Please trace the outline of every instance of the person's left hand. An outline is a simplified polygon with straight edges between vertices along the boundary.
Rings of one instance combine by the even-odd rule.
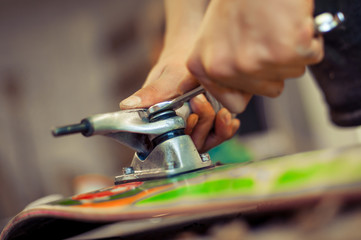
[[[191,75],[186,66],[187,57],[193,45],[208,2],[207,0],[183,0],[179,1],[170,0],[165,1],[166,19],[166,32],[164,40],[164,46],[157,62],[151,70],[142,88],[131,96],[120,103],[120,109],[146,108],[163,101],[169,100],[185,93],[193,89],[199,85],[198,80]],[[193,112],[187,120],[186,133],[190,135],[199,151],[204,152],[230,138],[234,135],[240,124],[238,119],[232,119],[228,110],[223,109],[216,113],[210,104],[202,94],[191,100],[190,103]]]
[[[190,74],[185,64],[189,52],[185,49],[183,43],[183,48],[180,46],[172,45],[163,50],[160,58],[157,63],[150,72],[142,88],[120,103],[120,108],[124,110],[126,109],[143,108],[149,107],[157,103],[171,99],[183,94],[195,88],[198,84],[194,77]],[[185,130],[186,134],[190,135],[198,151],[202,153],[231,138],[235,133],[239,127],[240,123],[238,119],[232,119],[229,111],[223,107],[217,114],[204,95],[198,95],[190,101],[190,103],[193,113],[189,116]]]

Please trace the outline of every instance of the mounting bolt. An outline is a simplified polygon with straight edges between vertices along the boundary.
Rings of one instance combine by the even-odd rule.
[[[200,154],[200,157],[203,163],[204,162],[211,161],[210,155],[207,153],[204,153]]]
[[[123,174],[126,175],[134,174],[134,170],[133,167],[124,167],[123,170]]]
[[[167,170],[172,170],[176,168],[175,163],[174,161],[167,161],[166,165],[167,164],[167,166],[166,166]]]

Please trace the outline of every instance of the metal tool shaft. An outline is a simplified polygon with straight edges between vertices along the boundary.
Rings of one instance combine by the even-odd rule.
[[[156,104],[149,108],[147,112],[149,116],[153,115],[160,112],[168,110],[175,110],[181,107],[184,103],[188,101],[192,98],[202,93],[205,93],[205,88],[204,90],[203,86],[200,86],[196,88],[172,100],[163,102]]]

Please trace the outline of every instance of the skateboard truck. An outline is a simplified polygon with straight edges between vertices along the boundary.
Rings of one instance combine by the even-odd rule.
[[[205,91],[201,86],[192,91],[171,101],[159,103],[147,109],[124,110],[116,112],[95,115],[84,119],[78,124],[55,128],[52,132],[54,136],[59,136],[77,133],[81,133],[87,137],[95,135],[103,135],[112,138],[136,151],[132,161],[131,166],[123,168],[123,174],[115,177],[115,184],[119,184],[127,182],[144,180],[171,176],[203,168],[210,167],[212,163],[208,154],[199,154],[193,142],[189,136],[184,133],[186,119],[190,113],[190,108],[187,101]]]

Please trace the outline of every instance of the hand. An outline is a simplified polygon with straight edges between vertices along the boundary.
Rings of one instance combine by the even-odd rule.
[[[186,54],[182,63],[180,54],[185,51],[180,52],[172,57],[172,55],[165,57],[159,61],[151,71],[143,87],[127,99],[120,103],[120,109],[127,109],[147,107],[159,102],[171,99],[188,91],[196,87],[198,84],[188,71],[185,65]],[[239,127],[240,123],[238,119],[232,119],[229,111],[223,107],[217,114],[214,110],[203,94],[201,94],[192,99],[190,103],[193,112],[187,120],[187,126],[185,130],[186,134],[190,135],[198,151],[202,153],[207,151],[233,136]]]
[[[124,109],[145,107],[149,107],[157,103],[177,97],[191,90],[199,85],[195,78],[190,74],[186,67],[185,63],[189,49],[186,47],[179,47],[175,46],[175,49],[168,50],[164,49],[156,65],[152,68],[145,81],[141,89],[136,92],[131,96],[124,100],[120,104],[120,108]]]
[[[212,0],[201,25],[199,34],[187,63],[188,69],[209,92],[226,107],[233,112],[242,112],[245,108],[253,94],[271,97],[275,97],[281,94],[284,86],[284,79],[298,77],[304,73],[306,65],[317,63],[323,58],[323,43],[321,37],[314,37],[313,12],[313,0],[274,0],[270,1],[256,0]]]
[[[203,94],[201,94],[192,99],[190,102],[193,112],[189,117],[187,121],[187,126],[185,130],[186,134],[190,135],[196,147],[200,153],[205,152],[227,140],[231,138],[235,134],[238,129],[240,125],[240,121],[237,119],[232,119],[231,113],[225,108],[220,109],[216,114],[211,105]],[[213,131],[210,129],[214,128]]]
[[[186,61],[195,38],[198,29],[194,23],[201,22],[203,15],[204,2],[200,1],[189,0],[175,1],[172,0],[167,2],[166,8],[169,12],[168,24],[165,45],[157,63],[150,72],[142,88],[131,96],[120,103],[120,109],[126,109],[150,107],[153,104],[174,98],[185,93],[199,85],[196,79],[191,75],[186,66]],[[239,126],[239,121],[235,119],[233,121],[228,110],[223,109],[216,114],[210,104],[202,94],[191,100],[191,107],[193,111],[187,121],[186,133],[191,136],[199,152],[204,152],[226,140],[234,135]],[[183,13],[178,10],[184,9]],[[212,130],[214,125],[214,131]]]
[[[165,0],[166,20],[166,30],[164,46],[156,65],[151,70],[142,88],[131,96],[120,103],[121,109],[126,109],[140,107],[148,107],[156,103],[176,97],[194,88],[199,84],[191,75],[187,69],[185,63],[190,50],[193,44],[207,5],[207,0],[183,0],[181,1]]]

